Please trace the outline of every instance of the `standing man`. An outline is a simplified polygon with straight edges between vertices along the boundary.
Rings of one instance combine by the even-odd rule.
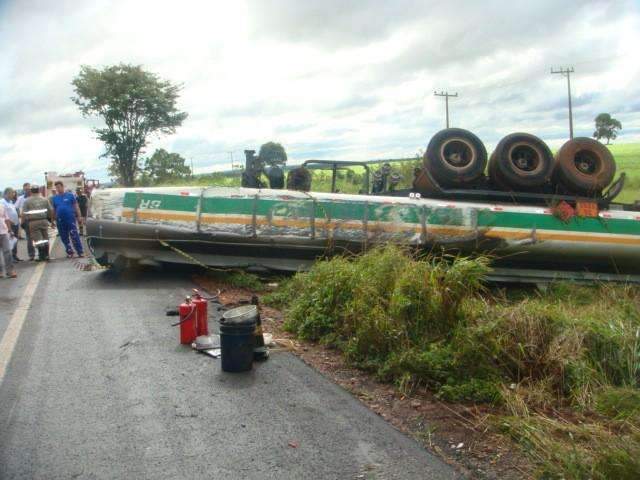
[[[38,249],[38,261],[45,261],[49,260],[49,247],[48,226],[52,217],[52,210],[49,201],[41,196],[38,186],[33,185],[30,190],[31,194],[24,202],[22,210],[22,223],[27,225],[28,236],[32,239],[34,247]]]
[[[80,235],[84,235],[86,230],[86,222],[88,214],[88,197],[81,188],[77,188],[76,193],[77,200],[80,211],[81,219],[79,222],[79,227]]]
[[[5,212],[11,223],[10,229],[16,239],[17,238],[20,225],[18,214],[14,204],[13,205],[12,199],[14,196],[15,192],[12,188],[8,187],[4,190],[2,199],[0,199],[0,204],[4,205]],[[17,241],[16,241],[12,250],[13,261],[17,262],[21,261],[17,255]]]
[[[57,193],[52,197],[52,201],[54,212],[54,217],[56,222],[59,235],[64,245],[68,258],[73,258],[73,251],[71,247],[72,242],[78,257],[84,257],[83,250],[78,232],[76,220],[82,224],[82,219],[80,210],[74,194],[70,192],[65,192],[63,182],[57,181],[54,185]],[[69,238],[71,236],[71,243]]]
[[[4,261],[4,267],[5,275],[10,278],[16,278],[17,274],[13,266],[13,263],[11,251],[11,238],[13,235],[12,231],[10,230],[11,222],[6,212],[4,205],[0,203],[0,249],[3,255]]]
[[[19,196],[15,204],[16,211],[22,216],[22,211],[24,203],[31,193],[31,186],[28,182],[23,184],[23,194]],[[30,260],[34,260],[35,254],[35,249],[29,234],[29,230],[26,224],[22,223],[21,226],[24,230],[26,235],[27,247],[28,255]]]

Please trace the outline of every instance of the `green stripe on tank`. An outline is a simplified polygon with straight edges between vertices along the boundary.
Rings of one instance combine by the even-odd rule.
[[[512,212],[493,212],[486,210],[478,210],[478,227],[495,227],[529,229],[535,228],[542,230],[548,230],[574,232],[605,233],[640,235],[640,223],[634,220],[620,219],[587,218],[577,217],[572,218],[569,222],[565,222],[551,215],[546,215]]]
[[[420,224],[421,207],[401,204],[380,204],[371,202],[343,201],[315,201],[315,218],[320,219],[327,219],[347,221],[363,221],[366,211],[368,221],[396,222]],[[126,192],[123,206],[129,208],[170,210],[181,212],[197,212],[198,197],[136,192]],[[286,200],[258,199],[256,214],[262,216],[290,217],[309,216],[312,212],[314,201],[310,199]],[[255,198],[249,197],[239,198],[219,197],[204,197],[202,205],[202,214],[222,214],[253,215]],[[452,225],[462,225],[462,211],[458,209],[448,209],[426,208],[428,223]]]
[[[327,219],[341,221],[363,221],[367,212],[367,221],[396,222],[411,224],[420,224],[423,210],[426,217],[427,224],[453,226],[473,225],[465,215],[465,210],[458,208],[436,207],[425,207],[407,204],[376,203],[371,201],[346,201],[338,199],[334,201],[324,199],[315,201],[315,218],[319,220]],[[551,230],[558,231],[640,235],[640,222],[625,219],[582,218],[576,217],[565,223],[552,215],[520,212],[494,212],[482,207],[476,207],[478,227],[488,227]],[[171,210],[181,212],[197,212],[198,196],[188,196],[133,192],[126,192],[124,198],[123,206],[129,208]],[[255,211],[257,215],[286,218],[303,218],[312,215],[314,199],[279,200],[259,198]],[[202,213],[208,214],[253,215],[255,198],[251,197],[204,197],[202,207]]]
[[[125,208],[137,208],[141,210],[155,209],[168,210],[183,212],[196,212],[198,201],[198,197],[188,196],[135,192],[126,192],[124,197],[123,204]]]

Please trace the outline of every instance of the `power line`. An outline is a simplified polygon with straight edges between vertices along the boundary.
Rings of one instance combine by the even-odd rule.
[[[533,65],[529,65],[528,71],[512,79],[506,79],[483,83],[477,79],[469,83],[454,84],[454,87],[463,88],[466,93],[483,93],[489,90],[499,90],[506,87],[526,83],[534,87],[545,73],[539,71]],[[572,66],[587,66],[595,64],[601,64],[624,58],[630,57],[630,54],[619,54],[605,57],[598,57],[576,61],[572,61]],[[580,68],[581,74],[595,73],[588,69]],[[492,101],[484,97],[480,97],[476,100],[482,103]]]
[[[458,97],[458,93],[452,94],[448,94],[450,93],[442,91],[439,93],[435,91],[434,92],[434,96],[444,97],[445,99],[446,111],[446,128],[449,128],[449,97]]]
[[[560,74],[566,76],[567,80],[568,96],[569,120],[570,134],[570,139],[573,139],[573,124],[572,111],[571,90],[570,75],[575,72],[573,67],[566,68],[560,68],[559,70],[555,70],[551,67],[551,74]]]

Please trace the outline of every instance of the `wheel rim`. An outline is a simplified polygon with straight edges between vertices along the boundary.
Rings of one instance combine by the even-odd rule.
[[[542,155],[537,149],[528,144],[519,144],[512,147],[509,152],[509,160],[517,172],[523,174],[532,174],[538,172],[542,167]]]
[[[596,174],[600,171],[601,163],[600,158],[594,153],[590,151],[586,150],[579,150],[574,156],[574,164],[578,172],[584,175],[592,176]]]
[[[451,139],[443,144],[441,148],[441,156],[446,163],[450,166],[457,169],[464,169],[472,165],[475,159],[475,151],[470,144],[461,139]]]

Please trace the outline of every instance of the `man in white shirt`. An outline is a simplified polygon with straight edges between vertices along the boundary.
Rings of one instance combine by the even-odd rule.
[[[11,223],[5,209],[4,205],[0,204],[0,247],[4,260],[4,268],[5,276],[12,278],[16,278],[17,274],[13,266],[13,262],[11,250],[11,239],[13,234],[10,230]]]
[[[25,200],[27,199],[30,194],[30,183],[24,183],[23,186],[23,194],[19,196],[18,197],[15,204],[15,207],[19,214]]]
[[[16,211],[20,216],[22,213],[22,208],[25,201],[30,195],[30,191],[31,187],[30,183],[24,183],[23,188],[23,194],[19,196],[15,204]],[[35,256],[35,249],[32,242],[29,231],[28,227],[25,223],[22,227],[25,231],[27,243],[27,247],[28,253],[30,260],[34,260]]]
[[[10,228],[13,233],[13,236],[17,238],[19,227],[19,219],[17,211],[11,199],[13,198],[14,192],[13,188],[7,187],[4,191],[3,196],[0,200],[0,204],[5,207],[5,211],[11,223],[11,227]],[[15,243],[12,253],[14,262],[22,261],[17,257],[17,241]]]

